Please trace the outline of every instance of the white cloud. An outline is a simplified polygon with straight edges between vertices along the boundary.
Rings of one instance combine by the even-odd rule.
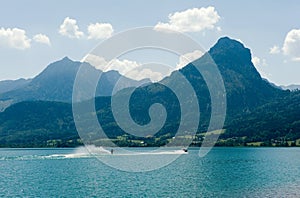
[[[113,32],[113,28],[111,24],[107,23],[96,23],[94,24],[90,24],[88,27],[88,32],[89,34],[88,39],[103,39],[111,37],[111,36]]]
[[[175,68],[171,67],[167,69],[160,66],[155,63],[145,64],[139,63],[135,61],[124,59],[122,60],[118,59],[114,59],[109,62],[102,57],[93,54],[89,54],[82,59],[81,62],[85,62],[89,63],[96,68],[104,72],[112,70],[116,70],[122,75],[132,79],[139,80],[147,78],[154,82],[156,82],[171,74],[172,71],[179,69],[185,66],[189,63],[201,57],[204,53],[200,50],[196,50],[185,54],[179,57],[179,62]]]
[[[186,10],[181,12],[176,12],[168,15],[169,20],[168,23],[164,23],[160,22],[153,28],[159,31],[166,31],[170,30],[184,32],[197,32],[202,31],[206,29],[213,29],[215,28],[215,24],[220,20],[220,17],[215,9],[216,8],[209,6],[211,7],[203,8],[205,7],[199,8],[195,8]],[[216,29],[221,30],[221,27]]]
[[[289,32],[288,32],[285,38],[284,44],[282,48],[283,54],[287,55],[292,57],[292,60],[296,61],[300,61],[300,29],[293,29]]]
[[[223,29],[219,26],[215,28],[218,30],[216,31],[221,32],[222,30]]]
[[[257,67],[262,66],[267,66],[267,64],[266,59],[261,59],[258,57],[254,56],[253,58],[252,56],[252,63],[255,64],[253,65]]]
[[[101,70],[104,71],[114,70],[119,71],[120,74],[124,75],[135,68],[140,66],[140,64],[135,61],[128,60],[126,59],[122,60],[122,61],[118,59],[114,59],[109,62],[102,57],[92,54],[88,54],[82,61],[88,62],[96,68]]]
[[[35,42],[45,44],[50,46],[51,44],[49,37],[43,34],[38,34],[34,36],[33,39]]]
[[[144,68],[140,70],[136,69],[134,69],[126,74],[127,77],[132,79],[139,80],[145,79],[148,78],[153,82],[156,82],[162,80],[164,76],[161,72],[157,72],[152,70],[148,68]]]
[[[9,28],[5,29],[6,28],[1,28],[0,31],[0,46],[1,46],[18,49],[23,50],[31,47],[31,41],[26,35],[26,31],[22,29],[16,28],[12,28],[14,29]]]
[[[90,64],[96,68],[103,71],[107,71],[106,69],[107,61],[102,57],[92,54],[88,54],[80,61],[82,62],[86,62]]]
[[[125,75],[129,72],[136,68],[140,66],[142,64],[140,64],[135,61],[127,60],[128,59],[121,60],[117,59],[113,59],[109,64],[109,66],[108,70],[115,70],[119,71],[120,74]]]
[[[59,33],[64,36],[68,36],[70,38],[80,38],[84,36],[84,33],[80,31],[79,30],[79,26],[78,28],[77,21],[74,19],[72,19],[68,17],[66,17],[63,22],[60,26]]]
[[[253,58],[252,56],[252,63],[253,63],[255,67],[263,78],[269,79],[272,75],[273,74],[271,74],[265,70],[268,68],[266,66],[268,65],[266,59],[262,58],[264,59],[262,59],[258,57],[254,56]]]
[[[148,78],[152,81],[158,81],[160,80],[167,75],[169,75],[172,71],[168,71],[166,75],[163,71],[155,71],[155,70],[154,66],[153,68],[144,67],[143,64],[139,63],[135,61],[125,59],[121,60],[117,59],[114,59],[109,62],[102,57],[96,55],[90,54],[89,54],[80,61],[89,63],[93,66],[98,69],[107,72],[105,71],[115,70],[117,71],[122,75],[132,79],[138,80],[142,80],[143,79]]]
[[[179,69],[185,66],[189,63],[199,58],[204,54],[203,52],[199,50],[195,50],[195,51],[188,53],[185,54],[179,57],[179,62],[176,67],[176,69]]]
[[[115,70],[119,72],[120,74],[124,75],[135,68],[139,67],[141,65],[135,61],[132,61],[125,59],[124,60],[114,59],[109,62],[102,57],[96,55],[90,54],[88,54],[82,61],[88,62],[96,68],[103,71]]]
[[[272,47],[271,46],[269,53],[272,54],[279,54],[280,53],[280,49],[279,46],[275,45]]]
[[[252,56],[252,62],[255,66],[260,64],[260,58],[254,56],[253,58]]]

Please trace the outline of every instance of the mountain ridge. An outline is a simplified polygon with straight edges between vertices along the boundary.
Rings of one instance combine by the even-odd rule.
[[[278,114],[279,111],[281,115],[276,115],[278,122],[295,114],[300,113],[297,104],[298,92],[293,93],[276,88],[262,78],[257,71],[251,61],[251,51],[238,41],[226,37],[220,39],[205,55],[182,68],[161,81],[162,84],[156,83],[151,83],[138,88],[134,91],[130,101],[130,112],[134,121],[142,125],[149,123],[150,119],[149,114],[149,107],[155,103],[160,103],[164,105],[168,113],[165,125],[159,132],[154,135],[153,139],[144,138],[148,145],[158,146],[166,144],[173,137],[177,130],[180,122],[180,117],[193,118],[192,110],[185,115],[180,115],[180,105],[168,87],[167,85],[184,86],[176,77],[178,75],[183,75],[193,87],[196,93],[197,99],[199,101],[200,115],[199,126],[197,130],[199,134],[207,131],[210,117],[211,117],[211,103],[209,90],[203,77],[196,67],[209,67],[208,59],[210,55],[217,65],[223,78],[227,96],[227,115],[224,128],[225,132],[223,138],[231,139],[239,136],[239,132],[233,129],[237,123],[245,129],[240,134],[244,137],[239,137],[244,144],[247,141],[258,140],[269,141],[266,137],[275,137],[271,135],[274,132],[270,124],[263,124],[264,122],[271,123],[268,117],[261,116],[261,120],[256,120],[261,126],[269,128],[260,128],[264,133],[257,133],[260,137],[254,139],[253,128],[248,128],[255,125],[249,124],[254,114],[257,117],[265,112],[267,115]],[[135,141],[137,137],[125,133],[118,125],[114,119],[110,104],[110,96],[106,97],[97,97],[95,101],[98,119],[103,129],[109,132],[108,136],[114,139],[122,137],[130,138]],[[0,142],[7,142],[7,136],[3,135],[9,131],[11,139],[16,134],[20,135],[21,128],[18,131],[10,124],[18,121],[11,119],[5,120],[6,114],[15,105],[0,114],[0,136],[3,136]],[[55,128],[63,133],[67,130],[67,126],[72,126],[72,113],[69,104],[62,104],[63,108],[69,109],[64,116],[70,118],[64,125],[66,128],[59,129],[56,125],[48,128],[49,123],[45,123],[44,130],[48,133],[52,134]],[[33,116],[27,124],[31,126],[27,128],[24,122],[24,132],[31,130],[33,136],[40,133],[40,127],[34,123],[40,121],[36,114],[34,117],[28,110],[29,114],[24,116]],[[286,136],[292,126],[294,131],[298,129],[297,120],[297,116],[291,123],[287,122],[282,129],[282,133],[276,133],[279,139]],[[285,104],[280,111],[270,108],[279,104],[283,99],[287,105],[291,101],[293,112]],[[130,87],[117,93],[117,97],[131,91]],[[188,104],[193,102],[187,94],[183,103]],[[47,104],[40,112],[44,115],[48,110]],[[21,111],[25,103],[21,103],[15,111]],[[130,142],[117,142],[117,144],[128,146]],[[28,102],[31,106],[39,105],[39,102]],[[89,130],[93,133],[97,129],[90,128]],[[56,105],[53,111],[59,111]],[[47,103],[51,108],[51,102]],[[47,142],[47,136],[43,139]],[[298,137],[297,134],[291,137]],[[13,112],[17,115],[19,112]],[[227,134],[231,134],[230,138]],[[194,143],[197,145],[201,143]]]
[[[86,67],[86,75],[95,76],[101,74],[101,78],[98,84],[96,96],[107,96],[112,94],[114,86],[118,81],[118,80],[122,78],[122,82],[124,82],[124,87],[119,87],[119,89],[128,87],[132,86],[135,87],[148,82],[148,80],[144,80],[136,81],[123,76],[118,72],[113,70],[105,72],[99,70],[87,63],[82,63],[78,61],[73,61],[67,57],[64,57],[63,59],[54,62],[50,64],[40,73],[35,77],[22,86],[16,88],[0,94],[0,104],[9,101],[10,104],[25,101],[41,100],[48,101],[67,102],[71,103],[72,99],[72,94],[74,82],[78,71],[80,67]]]
[[[3,93],[13,90],[20,88],[24,86],[30,82],[31,80],[32,79],[28,79],[20,78],[21,79],[13,80],[6,80],[0,81],[0,94]]]

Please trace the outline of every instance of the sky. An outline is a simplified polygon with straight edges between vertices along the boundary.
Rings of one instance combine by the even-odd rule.
[[[0,66],[1,70],[0,80],[24,78],[32,78],[41,72],[49,64],[66,56],[74,60],[81,60],[101,42],[121,32],[137,27],[152,26],[158,29],[163,28],[182,32],[193,38],[206,50],[213,46],[220,37],[227,36],[240,41],[247,47],[251,49],[253,63],[263,77],[278,85],[300,84],[300,5],[297,0],[277,1],[266,0],[242,1],[234,0],[220,1],[208,0],[204,1],[194,0],[185,1],[175,0],[160,1],[156,0],[148,1],[117,1],[113,0],[107,1],[35,1],[31,0],[23,1],[12,0],[8,1],[0,0],[1,7],[0,18]],[[136,60],[125,60],[118,65],[137,64]]]

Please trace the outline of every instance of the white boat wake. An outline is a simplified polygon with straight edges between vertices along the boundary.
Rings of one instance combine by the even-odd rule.
[[[148,151],[142,150],[136,151],[133,149],[128,150],[120,148],[111,148],[97,147],[93,145],[88,145],[90,146],[80,147],[76,148],[73,153],[63,154],[60,153],[48,155],[34,155],[12,156],[0,156],[0,161],[7,160],[36,160],[41,159],[39,160],[46,159],[62,159],[83,158],[105,157],[123,156],[127,156],[158,155],[178,155],[187,154],[189,153],[185,151],[180,149],[172,150],[169,148],[165,150],[159,149],[161,150],[152,150]],[[112,155],[111,149],[113,149],[113,153]]]

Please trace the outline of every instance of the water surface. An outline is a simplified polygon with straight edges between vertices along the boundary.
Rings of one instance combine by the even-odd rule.
[[[13,197],[21,196],[26,197],[144,197],[300,197],[300,148],[215,148],[206,156],[200,159],[197,149],[190,149],[188,154],[180,156],[176,161],[165,167],[154,171],[138,173],[120,171],[104,164],[95,157],[86,155],[77,155],[79,149],[0,149],[0,196]],[[126,162],[126,157],[115,155],[114,157],[122,163]],[[145,153],[149,149],[133,148],[132,151]],[[151,163],[147,154],[142,156]],[[161,159],[169,154],[160,154]]]

